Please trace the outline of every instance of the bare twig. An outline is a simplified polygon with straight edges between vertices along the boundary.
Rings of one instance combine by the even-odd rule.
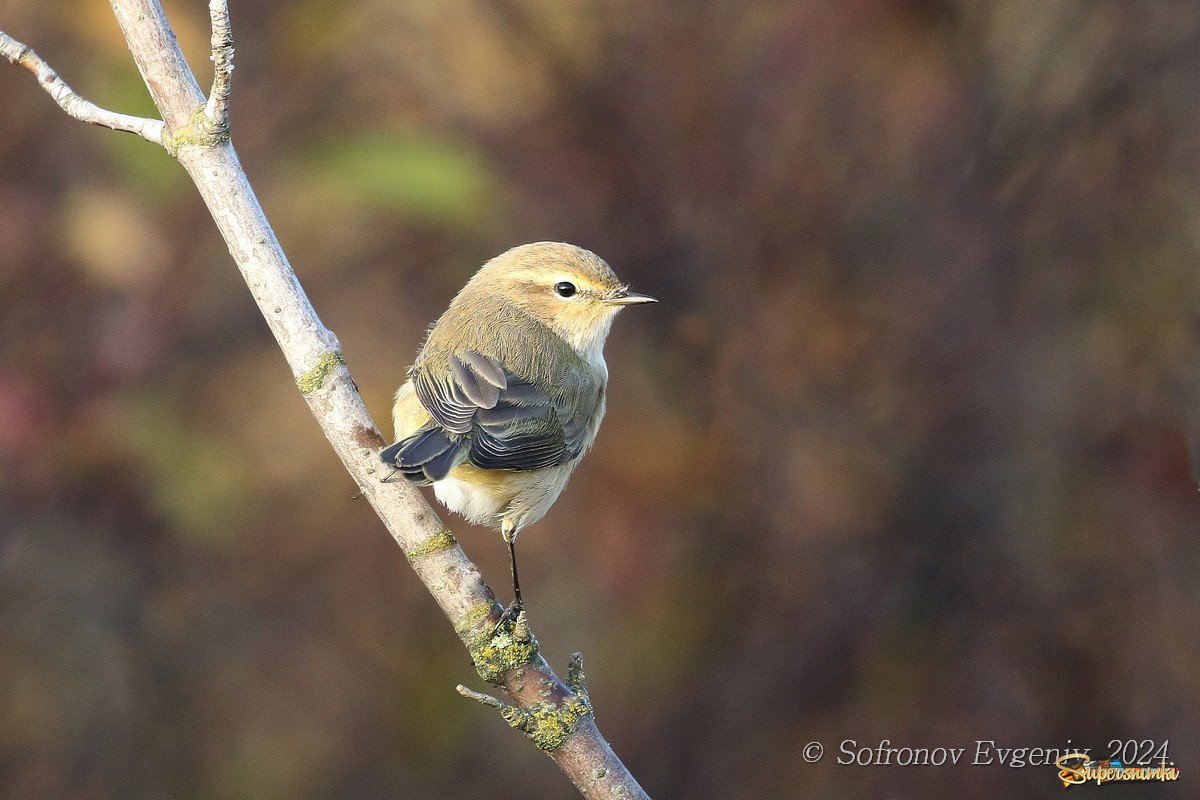
[[[164,123],[159,120],[138,117],[110,111],[95,105],[78,94],[32,49],[0,31],[0,54],[12,63],[19,65],[33,73],[43,88],[67,114],[81,121],[110,128],[114,130],[133,133],[157,144],[163,144]]]
[[[573,657],[564,683],[541,656],[524,614],[499,626],[501,608],[477,569],[415,488],[405,482],[383,483],[378,452],[385,443],[361,400],[334,334],[323,325],[301,287],[258,202],[229,140],[227,117],[232,53],[227,0],[211,0],[213,62],[216,69],[211,95],[206,101],[180,50],[158,0],[109,0],[132,54],[167,128],[160,140],[191,175],[283,353],[314,416],[354,481],[407,556],[415,572],[453,625],[483,679],[505,691],[514,705],[460,687],[459,691],[494,708],[549,755],[587,798],[634,800],[648,797],[596,728],[579,657]]]
[[[503,702],[493,696],[474,691],[463,685],[459,684],[456,688],[459,693],[464,697],[475,700],[483,705],[500,710],[503,710],[506,706]]]
[[[227,0],[210,0],[209,6],[212,30],[211,43],[212,52],[210,57],[214,64],[214,73],[213,82],[205,108],[205,116],[209,121],[225,128],[228,128],[228,102],[231,91],[231,74],[234,68],[232,63],[234,51],[228,4]]]

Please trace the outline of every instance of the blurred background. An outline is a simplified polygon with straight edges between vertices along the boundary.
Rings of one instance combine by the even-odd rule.
[[[611,408],[597,444],[552,512],[521,538],[526,597],[546,656],[560,671],[572,650],[585,652],[600,727],[654,798],[1061,797],[1052,767],[848,767],[835,763],[842,740],[930,747],[1089,747],[1106,756],[1110,739],[1168,740],[1183,782],[1090,790],[1109,797],[1195,797],[1200,760],[1200,502],[1188,455],[1197,412],[1197,262],[1200,257],[1200,6],[1124,0],[885,1],[647,0],[235,1],[234,141],[279,236],[386,433],[390,401],[427,327],[481,262],[517,243],[553,238],[591,247],[661,306],[623,313],[610,340]],[[23,70],[0,68],[0,797],[21,798],[573,798],[556,767],[491,713],[457,696],[456,682],[483,688],[456,638],[322,438],[195,191],[177,164],[146,141],[70,121]],[[0,28],[36,48],[82,95],[118,111],[154,113],[105,2],[0,0]],[[202,86],[210,83],[206,3],[166,4]],[[509,594],[506,552],[497,534],[448,520],[502,598]],[[804,762],[808,742],[824,743],[824,760]]]

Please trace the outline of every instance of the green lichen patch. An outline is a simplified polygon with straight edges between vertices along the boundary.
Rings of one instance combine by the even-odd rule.
[[[455,626],[456,632],[465,643],[478,635],[474,630],[487,620],[493,609],[492,603],[478,603],[469,607]]]
[[[556,750],[564,744],[582,719],[594,713],[586,691],[581,691],[566,697],[561,704],[543,703],[527,708],[508,706],[501,710],[502,715],[510,725],[526,734],[540,750],[550,752]]]
[[[345,363],[344,359],[341,353],[337,351],[329,351],[322,355],[314,366],[297,379],[297,385],[301,392],[306,395],[320,389],[329,375],[336,367]]]
[[[538,643],[529,630],[523,611],[515,621],[507,622],[490,632],[486,630],[472,636],[471,631],[478,623],[460,626],[460,634],[464,639],[478,674],[486,681],[494,685],[499,685],[510,671],[530,663],[538,654]]]
[[[412,560],[431,555],[454,547],[457,543],[455,538],[447,528],[442,527],[433,535],[416,544],[405,552],[407,557]]]
[[[227,120],[212,120],[205,113],[205,107],[202,106],[193,113],[188,124],[169,132],[163,132],[163,146],[172,156],[176,156],[183,147],[216,147],[230,140],[230,132]]]

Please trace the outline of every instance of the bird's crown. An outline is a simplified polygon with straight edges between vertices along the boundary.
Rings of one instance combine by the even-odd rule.
[[[488,261],[471,281],[494,288],[516,287],[524,294],[543,294],[545,289],[555,289],[560,298],[567,299],[577,294],[602,299],[611,297],[627,289],[606,262],[591,251],[570,244],[555,242],[538,242],[515,247]],[[571,283],[571,288],[557,285],[561,283]]]

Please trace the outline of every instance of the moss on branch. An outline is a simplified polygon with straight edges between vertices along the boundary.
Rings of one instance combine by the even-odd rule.
[[[329,374],[340,365],[346,363],[341,353],[337,351],[328,351],[319,358],[316,364],[297,379],[297,386],[303,394],[307,395],[321,388]]]

